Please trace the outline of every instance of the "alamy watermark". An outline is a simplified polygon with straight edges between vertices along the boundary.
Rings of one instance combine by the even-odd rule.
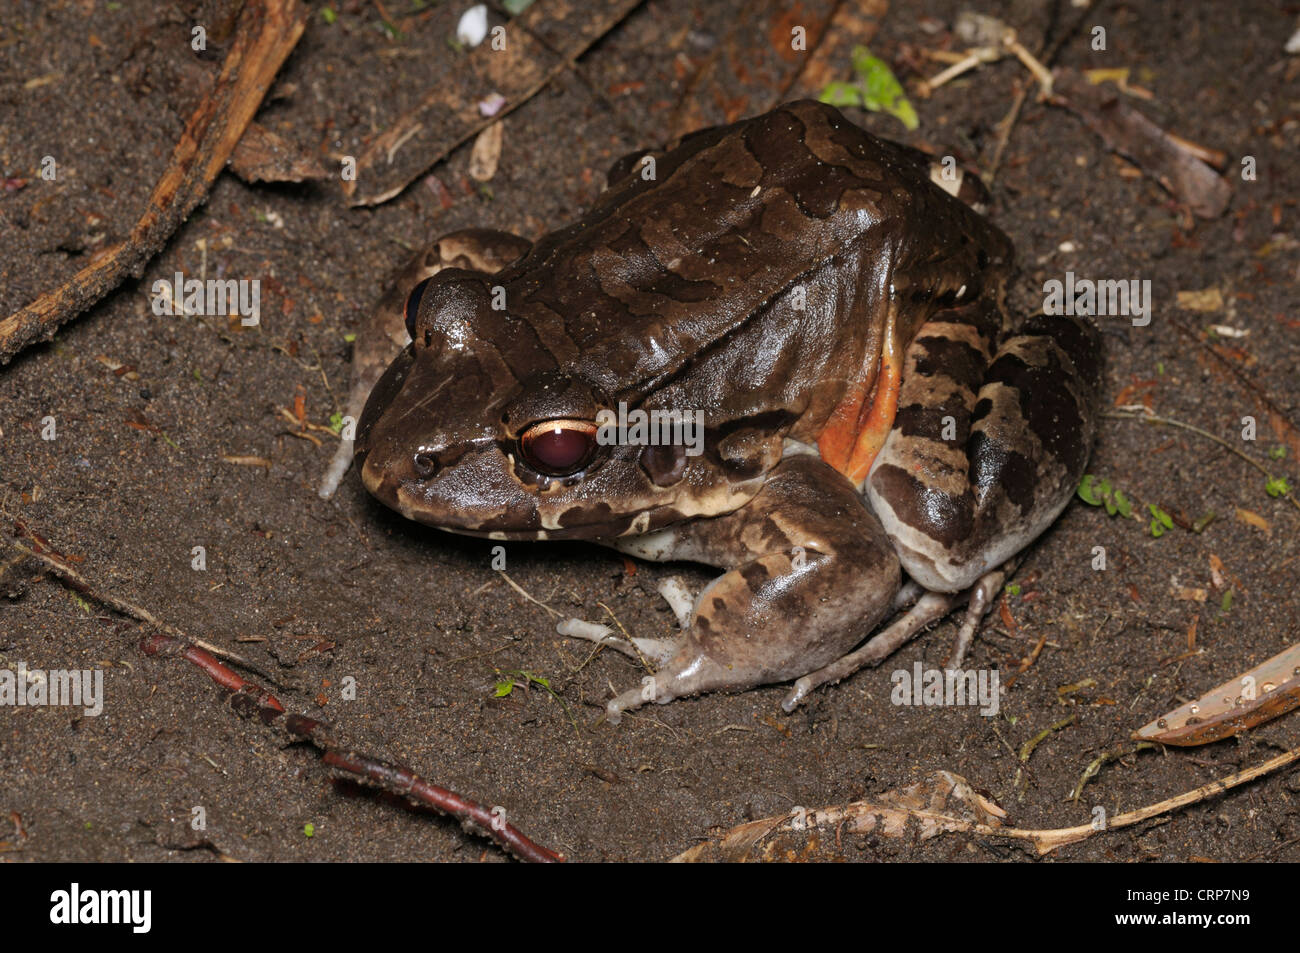
[[[978,705],[981,716],[995,716],[999,713],[1001,690],[999,670],[993,669],[965,670],[927,669],[918,660],[911,670],[895,670],[891,675],[891,702],[896,705],[948,707]]]
[[[651,410],[634,409],[629,411],[626,402],[619,401],[617,412],[606,408],[598,412],[596,422],[599,428],[596,437],[598,443],[603,446],[615,445],[646,446],[684,446],[686,456],[698,456],[703,452],[705,433],[703,411]]]
[[[158,316],[194,315],[213,316],[240,315],[242,326],[257,326],[260,322],[260,279],[210,279],[186,278],[182,272],[175,272],[174,280],[156,279],[151,286],[152,310]]]
[[[1115,316],[1129,316],[1134,327],[1144,327],[1150,323],[1151,317],[1152,296],[1150,279],[1096,279],[1076,278],[1074,271],[1067,271],[1064,280],[1052,279],[1043,284],[1044,299],[1043,312],[1048,316],[1073,315],[1102,317]]]
[[[94,717],[103,713],[103,670],[29,670],[21,660],[16,670],[0,669],[0,707],[7,706],[17,707],[54,706],[82,707],[84,716]]]

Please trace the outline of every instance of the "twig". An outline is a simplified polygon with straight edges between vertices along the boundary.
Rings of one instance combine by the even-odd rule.
[[[192,114],[143,213],[126,240],[112,247],[63,285],[0,321],[0,366],[36,340],[51,338],[60,326],[93,305],[129,275],[140,276],[146,265],[204,198],[253,117],[279,69],[303,33],[308,13],[298,0],[249,0],[243,10],[236,35],[213,88]]]
[[[1109,419],[1146,421],[1155,424],[1168,426],[1188,431],[1211,441],[1234,454],[1256,469],[1269,480],[1274,479],[1274,475],[1265,467],[1246,453],[1218,436],[1197,427],[1178,420],[1157,415],[1144,408],[1139,412],[1118,411],[1104,412],[1099,416]],[[1296,508],[1300,510],[1300,502],[1290,492],[1283,497]]]
[[[563,618],[563,614],[537,599],[525,590],[510,577],[504,570],[499,570],[500,574],[512,588],[529,601],[539,606],[557,618]]]
[[[145,655],[176,654],[200,668],[230,695],[230,706],[243,718],[257,717],[263,724],[309,742],[319,751],[326,765],[362,778],[366,782],[412,801],[450,815],[460,821],[467,830],[489,837],[519,859],[531,862],[554,862],[563,860],[561,855],[537,844],[505,820],[501,809],[491,809],[424,780],[407,768],[389,763],[363,753],[342,748],[332,734],[331,725],[301,714],[287,714],[284,705],[266,690],[244,679],[202,649],[160,632],[141,639],[140,648]]]
[[[754,821],[731,830],[719,838],[690,849],[674,858],[675,862],[706,859],[710,849],[720,850],[724,860],[747,859],[760,842],[782,826],[794,830],[830,830],[848,822],[851,829],[901,837],[910,829],[908,821],[916,821],[923,831],[964,833],[984,837],[1000,837],[1031,842],[1040,854],[1046,854],[1060,847],[1083,841],[1100,832],[1121,829],[1210,798],[1300,760],[1300,746],[1260,764],[1151,805],[1117,815],[1102,825],[1089,824],[1058,829],[1022,829],[977,822],[938,811],[915,808],[888,801],[888,794],[878,803],[864,801],[803,813],[797,817],[786,815]],[[995,806],[979,799],[987,814]],[[963,784],[965,780],[952,776]]]
[[[217,659],[220,655],[277,685],[276,679],[241,657],[209,643],[191,637],[154,616],[149,610],[97,589],[86,578],[51,553],[49,544],[20,520],[15,520],[15,529],[32,542],[35,549],[11,540],[4,540],[11,547],[33,559],[79,593],[158,630],[142,639],[139,647],[146,655],[177,654],[198,667],[231,695],[231,706],[243,717],[257,715],[262,722],[309,741],[321,751],[327,764],[361,776],[378,786],[454,816],[468,828],[481,831],[521,859],[531,861],[553,861],[562,859],[559,855],[532,842],[497,813],[420,778],[408,770],[362,753],[340,751],[326,724],[301,715],[289,714],[281,725],[276,720],[287,712],[283,704],[267,690],[250,682]]]
[[[464,55],[448,77],[437,78],[420,102],[375,138],[358,158],[355,178],[343,182],[345,198],[351,206],[378,205],[395,197],[452,150],[533,97],[637,6],[640,0],[613,0],[600,4],[536,4],[509,22],[506,48],[496,50],[486,43]],[[479,105],[493,93],[505,99],[499,109],[486,116]]]
[[[202,648],[213,655],[224,658],[274,683],[285,687],[270,674],[238,654],[203,640],[191,638],[158,618],[145,608],[99,589],[81,574],[48,551],[48,545],[44,539],[30,530],[21,520],[15,520],[15,529],[30,540],[36,548],[31,548],[12,540],[3,540],[6,544],[27,558],[34,559],[73,590],[120,613],[157,629],[173,637]]]

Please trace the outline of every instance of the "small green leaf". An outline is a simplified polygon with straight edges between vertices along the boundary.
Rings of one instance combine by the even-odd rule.
[[[818,97],[820,102],[839,108],[850,107],[862,107],[862,97],[857,87],[853,84],[845,82],[834,82],[827,85]]]
[[[1156,520],[1152,520],[1149,529],[1150,533],[1153,538],[1159,538],[1164,534],[1165,530],[1163,526]]]
[[[330,415],[329,420],[330,429],[336,434],[340,432],[343,424],[342,415],[336,411]]]
[[[1157,362],[1156,369],[1158,375],[1163,376],[1165,373],[1165,368],[1163,362]]]
[[[315,832],[314,824],[310,822],[304,823],[303,831],[304,835],[309,838],[313,837]]]
[[[919,127],[919,120],[912,105],[905,95],[903,88],[886,63],[869,52],[867,48],[859,46],[854,48],[852,55],[853,67],[858,76],[858,84],[864,108],[871,111],[883,111],[900,120],[909,131]]]
[[[1226,613],[1230,610],[1232,602],[1233,592],[1230,588],[1224,594],[1221,600],[1221,611]]]
[[[1131,519],[1132,511],[1131,503],[1122,491],[1116,490],[1113,497],[1116,508],[1123,517]]]
[[[1166,529],[1171,529],[1173,525],[1172,517],[1170,515],[1155,504],[1148,504],[1148,508],[1151,514],[1154,518],[1153,522],[1158,522]]]
[[[1012,583],[1007,585],[1005,588],[1006,593],[1014,597],[1020,595],[1021,591],[1020,585]]]
[[[510,678],[505,680],[496,682],[494,688],[494,697],[505,697],[511,694],[515,686],[515,682]]]
[[[1269,477],[1266,483],[1266,491],[1270,497],[1286,496],[1290,491],[1290,487],[1285,478],[1280,478]]]
[[[549,680],[544,677],[536,676],[529,674],[530,679],[549,691],[551,687]]]
[[[348,333],[343,335],[343,340],[347,343],[355,343],[357,336],[355,333]]]
[[[321,9],[321,16],[327,25],[333,25],[337,19],[337,12],[331,7],[327,6]]]
[[[1085,474],[1081,480],[1076,494],[1086,503],[1093,506],[1101,505],[1102,500],[1095,495],[1093,484],[1094,477],[1090,474]]]
[[[1268,452],[1268,456],[1274,460],[1280,460],[1286,457],[1287,453],[1287,448],[1284,446],[1277,446],[1272,448]]]

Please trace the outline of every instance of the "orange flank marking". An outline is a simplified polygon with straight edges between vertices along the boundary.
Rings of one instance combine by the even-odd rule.
[[[860,384],[851,389],[832,413],[818,440],[818,449],[823,459],[858,487],[864,481],[876,456],[891,430],[897,411],[902,374],[902,351],[895,346],[891,327],[883,337],[882,353],[873,391],[868,405],[864,386]]]

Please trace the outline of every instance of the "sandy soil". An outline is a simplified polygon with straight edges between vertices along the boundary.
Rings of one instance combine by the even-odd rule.
[[[569,221],[598,194],[606,167],[627,150],[660,143],[684,95],[711,121],[770,107],[780,58],[767,35],[785,22],[765,3],[654,0],[639,8],[564,75],[506,119],[504,152],[489,197],[465,188],[468,146],[434,170],[453,200],[447,209],[424,183],[375,210],[348,210],[334,185],[251,187],[227,174],[143,276],[0,372],[0,502],[66,552],[100,586],[151,609],[185,631],[244,653],[290,687],[278,692],[291,708],[331,720],[349,741],[507,811],[528,834],[578,860],[662,860],[744,820],[878,794],[945,768],[967,777],[1026,827],[1064,827],[1154,802],[1256,763],[1297,744],[1295,715],[1207,748],[1134,753],[1103,767],[1076,802],[1067,797],[1094,758],[1127,745],[1131,730],[1296,641],[1297,511],[1236,457],[1191,433],[1105,420],[1091,467],[1138,500],[1190,518],[1219,514],[1202,534],[1176,528],[1163,536],[1076,502],[1027,556],[1015,595],[986,623],[970,664],[1015,671],[1045,635],[1047,641],[991,719],[970,708],[905,708],[890,704],[890,671],[944,658],[956,627],[948,620],[884,665],[822,692],[793,717],[779,712],[782,687],[675,702],[613,727],[598,723],[602,701],[640,677],[628,660],[559,638],[546,612],[518,597],[490,567],[489,545],[420,528],[379,507],[351,476],[333,503],[313,494],[330,450],[294,436],[281,412],[302,396],[308,419],[324,424],[345,390],[351,335],[407,251],[443,232],[477,223],[534,236]],[[1295,17],[1269,2],[1104,3],[1107,51],[1092,51],[1084,29],[1064,46],[1058,62],[1081,69],[1124,67],[1154,98],[1137,104],[1166,128],[1227,153],[1234,199],[1223,218],[1195,223],[1150,179],[1135,176],[1068,112],[1027,102],[994,186],[994,217],[1016,242],[1022,266],[1011,299],[1023,311],[1040,306],[1042,282],[1063,274],[1152,280],[1152,324],[1109,333],[1105,405],[1136,402],[1239,443],[1242,416],[1260,415],[1260,441],[1240,446],[1260,459],[1278,442],[1258,407],[1259,395],[1300,424],[1296,221],[1299,59],[1281,52]],[[497,860],[503,855],[455,825],[333,781],[313,753],[234,716],[208,679],[187,664],[141,656],[138,624],[80,600],[58,582],[17,565],[0,584],[0,667],[103,669],[108,702],[99,718],[62,708],[0,709],[0,858],[30,860]],[[17,2],[0,26],[0,176],[30,180],[0,197],[0,315],[71,276],[99,247],[124,237],[163,166],[205,76],[188,45],[189,26],[218,3]],[[384,33],[375,4],[351,2],[331,24],[317,13],[259,118],[309,155],[357,154],[431,83],[454,81],[458,54],[445,43],[460,9],[445,4],[409,15],[397,40]],[[1169,816],[1062,850],[1052,860],[1300,859],[1300,773],[1293,768]],[[510,577],[555,609],[658,636],[673,626],[654,582],[681,567],[635,566],[593,545],[521,544],[509,547]],[[915,100],[922,126],[911,136],[887,115],[854,113],[868,129],[975,159],[989,156],[1024,70],[1008,60]],[[152,315],[147,291],[154,278],[197,274],[261,279],[263,324],[255,330]],[[872,45],[915,90],[909,59],[942,41],[926,27],[952,23],[956,2],[895,3]],[[1025,848],[952,834],[923,844],[880,838],[845,844],[848,860],[1034,860]],[[546,676],[575,719],[542,690],[492,697],[499,669]],[[722,46],[749,43],[747,70],[718,70],[690,94],[688,80]],[[1050,24],[1034,4],[986,5],[1038,37]],[[1179,310],[1176,292],[1215,287],[1223,294],[1219,313]],[[1022,765],[1023,742],[1071,715]],[[226,455],[265,456],[270,469],[229,464]],[[1208,337],[1211,323],[1250,331],[1238,339]],[[1234,174],[1243,155],[1257,157],[1256,181]],[[1294,450],[1274,468],[1297,485]],[[44,155],[59,162],[54,183],[38,177]],[[1224,588],[1212,587],[1211,556],[1227,569]],[[1109,570],[1091,570],[1093,547],[1106,547]],[[207,571],[191,569],[192,547],[206,547]],[[1176,598],[1179,587],[1207,590],[1205,602]],[[189,827],[194,806],[206,809],[207,831]],[[350,702],[338,690],[349,675],[360,689]],[[44,417],[56,419],[57,439],[42,440]]]

